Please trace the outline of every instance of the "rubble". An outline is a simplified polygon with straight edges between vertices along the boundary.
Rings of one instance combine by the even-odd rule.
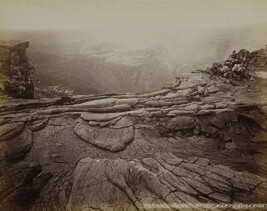
[[[259,77],[259,73],[263,72],[267,72],[267,46],[266,49],[262,49],[250,52],[249,51],[245,49],[241,49],[241,50],[237,52],[235,51],[231,54],[227,60],[222,63],[213,63],[211,67],[206,69],[206,71],[213,75],[216,75],[224,77],[224,78],[236,80],[236,81],[251,80],[255,77]]]

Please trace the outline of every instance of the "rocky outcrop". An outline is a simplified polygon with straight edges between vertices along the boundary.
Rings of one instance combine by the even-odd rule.
[[[243,49],[238,52],[234,51],[233,52],[229,57],[227,60],[222,63],[213,63],[212,67],[206,70],[212,74],[220,75],[221,76],[229,79],[233,79],[239,81],[246,80],[250,80],[254,78],[252,77],[264,77],[266,80],[267,72],[267,47],[266,49],[262,49],[255,51],[249,52],[248,50],[244,49]]]
[[[17,98],[34,98],[34,88],[32,78],[33,71],[33,67],[30,67],[28,61],[25,50],[29,47],[29,42],[22,42],[22,43],[14,41],[9,42],[5,42],[1,41],[0,44],[0,86],[0,90],[2,94],[6,94],[9,96]]]
[[[266,170],[267,100],[266,80],[242,81],[234,85],[226,78],[201,71],[197,71],[186,76],[178,78],[176,83],[150,93],[130,94],[112,94],[75,96],[36,100],[9,99],[8,103],[0,105],[0,138],[2,170],[1,180],[6,184],[0,191],[11,193],[2,196],[3,206],[8,207],[17,200],[19,205],[26,209],[37,210],[49,209],[76,210],[136,209],[147,210],[151,204],[171,209],[178,209],[177,206],[186,206],[196,209],[198,203],[209,203],[214,205],[222,203],[266,203]],[[25,184],[24,179],[28,174],[25,170],[37,165],[39,170]],[[22,205],[19,197],[22,192],[28,193],[23,200],[28,201],[27,206]],[[6,179],[13,177],[15,171],[22,172],[21,176],[15,177],[13,181]],[[14,187],[11,183],[19,185]],[[36,164],[32,165],[33,160]]]

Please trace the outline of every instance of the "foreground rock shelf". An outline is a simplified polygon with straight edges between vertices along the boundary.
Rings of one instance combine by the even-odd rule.
[[[0,107],[1,181],[0,197],[2,210],[67,210],[150,210],[148,204],[161,205],[168,209],[176,209],[176,204],[186,204],[193,209],[198,209],[195,205],[199,203],[266,203],[267,190],[266,181],[267,166],[266,162],[267,138],[267,99],[266,80],[241,81],[237,84],[226,78],[201,71],[197,71],[177,80],[174,84],[151,93],[137,94],[118,94],[78,96],[35,100],[23,100],[11,98],[3,98]]]
[[[146,205],[160,205],[168,209],[175,208],[176,204],[187,203],[194,209],[194,204],[203,203],[219,203],[242,202],[246,203],[251,198],[250,193],[253,192],[254,194],[261,193],[260,186],[264,179],[247,172],[237,172],[226,166],[212,164],[208,159],[202,158],[191,157],[185,160],[179,158],[169,153],[158,153],[153,157],[145,158],[141,160],[134,160],[128,161],[121,159],[91,159],[90,157],[80,160],[74,172],[74,182],[68,205],[69,210],[95,209],[104,210],[111,209],[116,210],[120,209],[125,210],[145,210]],[[91,178],[86,180],[83,178]]]
[[[172,208],[173,204],[188,203],[191,207],[195,203],[230,203],[237,202],[250,203],[265,202],[266,184],[266,164],[264,160],[266,145],[266,110],[267,106],[266,91],[262,86],[260,92],[254,83],[250,91],[248,82],[235,87],[225,79],[200,72],[196,72],[172,85],[161,90],[145,94],[83,96],[55,99],[29,100],[8,99],[1,107],[1,118],[0,135],[2,152],[2,180],[6,185],[1,186],[3,195],[2,207],[25,207],[34,210],[58,206],[72,210],[93,209],[145,209],[148,204],[160,204]],[[13,179],[17,183],[12,190],[8,177],[20,168],[23,176],[28,182],[23,182],[19,179]],[[39,165],[38,174],[25,173],[25,169],[34,168]],[[21,199],[21,192],[29,198],[26,206]]]

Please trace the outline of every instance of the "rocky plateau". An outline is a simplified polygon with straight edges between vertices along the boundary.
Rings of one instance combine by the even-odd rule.
[[[199,210],[198,204],[204,204],[267,203],[267,94],[267,79],[259,76],[258,72],[266,74],[267,60],[266,49],[255,52],[241,51],[232,55],[224,64],[213,64],[211,68],[196,71],[182,77],[177,77],[176,82],[156,91],[148,93],[85,95],[78,95],[56,98],[24,99],[2,96],[0,108],[0,144],[1,149],[0,190],[0,210],[7,210],[184,210],[177,205],[187,205],[189,210]]]

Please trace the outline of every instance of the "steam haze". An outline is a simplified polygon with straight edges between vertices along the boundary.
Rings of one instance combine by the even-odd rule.
[[[205,68],[213,62],[225,60],[232,51],[244,48],[251,50],[262,48],[267,44],[267,3],[261,0],[251,1],[221,1],[217,0],[195,1],[86,1],[78,0],[68,1],[15,0],[11,1],[0,1],[0,15],[1,39],[12,39],[27,40],[31,42],[28,52],[31,64],[36,68],[35,77],[35,84],[41,87],[61,85],[78,91],[78,93],[99,92],[141,92],[154,90],[159,88],[165,83],[174,79],[177,75],[192,71],[199,68]]]

